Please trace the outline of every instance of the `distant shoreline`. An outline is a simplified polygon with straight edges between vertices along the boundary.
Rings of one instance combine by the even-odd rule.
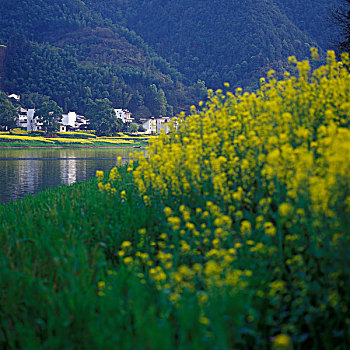
[[[73,149],[144,149],[147,147],[145,146],[136,147],[134,146],[124,146],[126,147],[120,146],[95,146],[89,147],[85,146],[81,147],[77,146],[12,146],[6,147],[0,146],[0,149],[29,149],[68,149],[66,148]]]
[[[0,133],[0,149],[19,149],[28,148],[37,149],[44,148],[42,149],[60,148],[85,149],[89,148],[96,149],[100,148],[111,149],[122,149],[126,148],[130,149],[147,147],[150,137],[140,137],[128,134],[120,133],[111,137],[104,136],[100,137],[93,135],[82,133],[70,133],[57,135],[57,137],[49,137],[37,135],[21,134]]]

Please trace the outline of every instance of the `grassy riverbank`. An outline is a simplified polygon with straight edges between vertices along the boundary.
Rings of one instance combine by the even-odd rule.
[[[28,132],[16,129],[18,130],[7,132],[0,132],[0,148],[14,148],[43,147],[47,148],[52,147],[83,148],[93,148],[106,147],[110,148],[115,147],[122,148],[141,147],[145,147],[152,136],[135,135],[120,133],[116,136],[112,137],[98,137],[90,133],[77,133],[71,132],[57,133],[48,138],[44,132]]]
[[[62,348],[119,349],[285,349],[348,349],[350,345],[350,240],[349,236],[350,218],[350,74],[343,66],[350,64],[347,56],[337,63],[333,53],[329,53],[327,65],[311,73],[308,62],[296,63],[297,75],[278,82],[270,71],[268,81],[262,80],[260,90],[253,94],[209,91],[210,101],[180,124],[178,132],[159,136],[148,150],[149,158],[114,169],[108,174],[98,173],[96,179],[68,187],[64,186],[0,207],[0,286],[0,347],[12,349]]]

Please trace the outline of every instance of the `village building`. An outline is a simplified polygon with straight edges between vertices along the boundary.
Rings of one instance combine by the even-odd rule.
[[[145,131],[144,134],[148,135],[153,134],[159,134],[162,132],[169,133],[170,129],[170,126],[172,122],[172,118],[168,117],[160,117],[158,118],[152,118],[143,120],[142,119],[143,123],[142,125]]]
[[[62,115],[62,119],[60,122],[60,132],[66,132],[80,130],[86,130],[89,123],[87,119],[83,116],[81,115],[77,115],[76,112],[70,112]]]
[[[18,111],[19,113],[18,115],[17,126],[27,130],[28,131],[34,131],[41,130],[42,128],[42,123],[38,122],[35,116],[35,109],[27,109],[20,107]]]
[[[24,108],[20,107],[18,111],[18,115],[17,126],[23,128],[27,129],[27,116],[28,110]]]
[[[130,123],[134,121],[134,118],[131,117],[131,112],[130,112],[126,109],[114,109],[116,115],[118,119],[121,119],[124,124],[126,123]]]
[[[12,94],[7,96],[10,100],[11,98],[17,101],[18,103],[20,100],[20,95],[15,94]]]
[[[60,123],[59,121],[60,127],[60,131],[63,132],[79,130],[86,130],[89,122],[84,116],[78,115],[74,112],[70,112],[66,114],[63,114]],[[43,124],[39,122],[35,116],[35,109],[27,109],[20,107],[18,110],[18,115],[17,126],[24,129],[28,131],[33,131],[42,130]]]
[[[155,134],[156,134],[157,130],[157,126],[155,118],[153,118],[149,119],[142,120],[143,122],[143,124],[142,125],[145,131],[144,130],[144,134],[148,135]]]
[[[38,122],[36,117],[35,116],[35,109],[28,109],[27,114],[27,131],[33,131],[42,130],[42,128],[43,124]]]
[[[167,117],[160,117],[156,119],[156,123],[157,133],[160,134],[161,132],[165,132],[166,134],[170,132],[170,127],[172,120],[171,118]]]

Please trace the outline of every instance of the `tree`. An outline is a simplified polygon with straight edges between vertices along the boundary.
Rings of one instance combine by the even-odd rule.
[[[59,129],[59,123],[62,118],[62,114],[63,112],[62,108],[58,106],[56,102],[52,100],[49,101],[44,103],[41,108],[36,111],[34,116],[38,118],[38,122],[43,123],[43,127],[46,132],[51,132],[58,131]]]
[[[142,126],[144,125],[138,125],[138,131],[141,132],[145,132],[146,131],[144,127]]]
[[[130,133],[134,133],[138,131],[138,125],[135,123],[130,123],[129,130],[128,130]]]
[[[16,127],[18,114],[16,110],[12,104],[7,97],[5,93],[0,91],[0,128],[4,130],[7,130]]]
[[[40,94],[36,92],[32,93],[25,93],[21,94],[21,103],[23,107],[28,108],[36,108],[37,106],[41,106],[45,103],[50,101],[50,97],[45,95]]]
[[[149,87],[149,88],[147,93],[145,102],[149,108],[153,116],[167,115],[166,114],[166,110],[167,102],[165,94],[163,90],[164,89],[158,89],[156,85],[152,83]]]
[[[339,26],[341,30],[341,34],[343,38],[342,41],[338,41],[338,49],[342,52],[350,52],[350,0],[343,0],[344,4],[344,5],[335,10],[332,14],[335,21]]]
[[[118,119],[112,105],[111,101],[106,98],[104,99],[97,99],[93,102],[91,99],[87,107],[86,117],[90,120],[90,124],[91,128],[95,130],[98,136],[109,136],[121,130],[123,126],[122,120]]]

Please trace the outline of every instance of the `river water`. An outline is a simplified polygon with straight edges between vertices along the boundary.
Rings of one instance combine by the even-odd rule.
[[[28,194],[34,194],[46,188],[53,188],[61,184],[70,185],[78,181],[85,181],[95,176],[97,170],[107,171],[114,167],[117,161],[117,157],[122,157],[123,161],[127,161],[135,150],[131,149],[0,149],[0,203],[8,203],[11,199],[15,200],[23,197]]]

